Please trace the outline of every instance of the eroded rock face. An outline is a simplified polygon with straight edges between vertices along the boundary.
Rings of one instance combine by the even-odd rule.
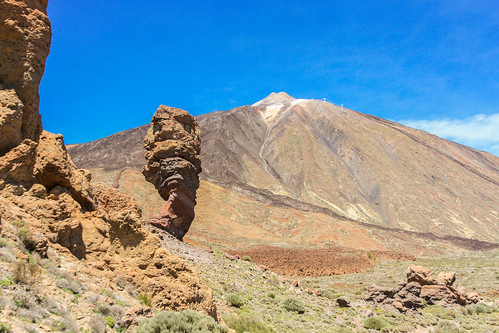
[[[140,209],[134,199],[104,184],[92,184],[90,172],[75,167],[67,152],[62,136],[43,131],[38,110],[38,90],[50,44],[50,24],[46,15],[47,0],[0,0],[0,236],[16,241],[13,222],[23,221],[27,234],[24,244],[28,250],[39,252],[43,256],[52,253],[68,262],[86,259],[86,264],[80,267],[85,273],[113,281],[118,275],[135,286],[139,293],[145,293],[151,297],[154,307],[171,310],[194,309],[216,317],[216,311],[210,290],[197,273],[182,260],[163,248],[158,237],[143,227]],[[169,217],[178,214],[181,218],[184,206],[193,208],[186,213],[193,212],[195,193],[198,184],[197,173],[189,173],[184,170],[200,171],[199,158],[199,130],[187,112],[174,114],[184,132],[173,126],[169,141],[162,140],[163,132],[153,137],[162,148],[154,151],[157,160],[172,156],[182,159],[178,164],[175,159],[158,164],[161,194],[170,199]],[[193,142],[186,140],[190,134]]]
[[[427,304],[435,304],[443,306],[460,305],[466,305],[476,303],[480,300],[477,294],[467,292],[465,288],[459,285],[455,277],[456,273],[452,272],[440,272],[437,277],[434,277],[430,269],[421,266],[411,265],[407,270],[407,282],[402,282],[395,288],[389,288],[374,286],[370,287],[369,294],[366,298],[367,301],[379,304],[403,312],[416,309],[421,308],[425,305],[425,300]]]
[[[0,142],[0,156],[26,139],[37,140],[42,131],[41,118],[38,111],[39,101],[38,89],[44,71],[46,58],[50,52],[51,34],[50,22],[46,14],[47,0],[1,0],[0,5],[0,105],[0,134],[2,138]]]
[[[167,231],[182,241],[194,218],[194,209],[196,202],[196,191],[199,186],[199,175],[201,171],[200,152],[200,131],[196,120],[187,111],[179,109],[161,105],[153,116],[150,127],[144,141],[147,163],[142,170],[146,180],[154,185],[165,202],[161,209],[160,214],[151,218],[149,222],[153,225]]]

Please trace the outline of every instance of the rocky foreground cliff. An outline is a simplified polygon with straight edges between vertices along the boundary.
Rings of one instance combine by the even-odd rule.
[[[103,285],[115,285],[118,278],[121,284],[132,286],[136,295],[142,295],[145,303],[159,309],[195,309],[216,317],[216,311],[210,290],[194,270],[183,261],[163,248],[159,239],[144,227],[140,209],[134,199],[102,183],[91,183],[91,173],[75,166],[67,152],[62,135],[43,131],[38,106],[39,102],[38,87],[45,68],[45,61],[50,49],[51,30],[46,10],[47,0],[0,0],[0,230],[2,250],[2,281],[19,282],[2,291],[2,295],[15,297],[16,293],[32,293],[38,295],[32,308],[43,307],[42,301],[47,291],[36,287],[36,283],[25,283],[16,280],[16,274],[38,267],[33,256],[56,263],[62,270],[71,268],[89,278],[94,277]],[[23,303],[6,305],[2,302],[0,318],[11,318]],[[91,316],[79,316],[76,324],[82,328],[88,327]],[[8,267],[13,271],[3,270]]]

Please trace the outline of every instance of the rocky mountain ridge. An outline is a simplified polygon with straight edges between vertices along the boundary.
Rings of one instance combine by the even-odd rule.
[[[420,237],[445,240],[474,239],[496,243],[499,239],[497,201],[499,158],[409,127],[337,106],[323,101],[295,99],[284,93],[272,94],[253,105],[197,116],[201,131],[203,170],[200,176],[207,183],[215,184],[235,194],[270,206],[326,214],[335,220],[354,221],[363,228],[382,230]],[[107,182],[119,186],[127,181],[119,178],[125,172],[133,172],[133,163],[124,164],[119,167],[108,167],[113,164],[105,159],[100,162],[91,155],[96,152],[102,156],[111,156],[114,161],[126,155],[133,160],[140,160],[141,151],[137,147],[146,130],[143,126],[129,131],[121,132],[117,136],[127,138],[127,148],[112,136],[89,143],[71,147],[70,152],[78,165],[90,168]],[[198,208],[203,213],[210,203],[201,198]],[[233,208],[240,216],[247,213],[236,204]],[[116,154],[123,149],[127,150],[128,154]],[[216,215],[221,221],[226,218]]]

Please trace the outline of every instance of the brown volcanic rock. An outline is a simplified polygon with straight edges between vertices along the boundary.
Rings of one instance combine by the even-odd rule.
[[[398,288],[387,288],[372,286],[369,290],[369,294],[364,300],[385,305],[390,305],[402,312],[408,309],[414,309],[424,307],[423,299],[429,304],[436,304],[444,306],[461,305],[466,305],[476,303],[481,299],[474,293],[468,293],[465,288],[459,285],[455,279],[456,272],[441,272],[436,279],[429,269],[421,266],[411,265],[407,270],[407,283],[403,282],[398,284]]]
[[[38,111],[39,100],[38,87],[44,71],[46,58],[50,51],[51,35],[50,22],[46,14],[47,0],[27,0],[23,1],[9,0],[1,0],[0,5],[0,60],[0,90],[9,90],[7,99],[4,92],[0,95],[0,133],[2,137],[0,144],[0,156],[26,139],[37,140],[42,131],[41,118]],[[16,100],[14,108],[15,112],[8,112],[9,116],[5,117],[5,108],[13,110],[11,101]],[[15,122],[11,123],[12,118],[15,118]],[[6,125],[10,129],[4,129]]]
[[[147,162],[142,171],[146,179],[155,186],[161,196],[166,202],[162,207],[159,215],[153,217],[149,220],[151,224],[169,232],[182,241],[194,218],[194,207],[196,203],[196,191],[199,186],[199,175],[201,171],[200,152],[200,138],[199,127],[195,119],[187,111],[161,105],[153,116],[150,127],[144,140],[145,154]]]
[[[88,171],[77,169],[69,157],[61,135],[43,132],[38,111],[38,89],[50,43],[50,25],[45,12],[47,2],[31,0],[20,1],[2,0],[0,4],[0,133],[2,137],[0,145],[0,229],[2,237],[17,238],[10,223],[22,220],[27,230],[25,244],[28,249],[46,255],[49,251],[69,262],[75,261],[83,273],[113,280],[120,275],[136,287],[138,292],[148,294],[152,299],[152,304],[161,309],[181,310],[187,308],[198,310],[216,317],[216,311],[210,290],[197,273],[182,260],[161,247],[158,237],[142,227],[141,211],[133,198],[103,184],[90,184],[91,176]],[[188,120],[180,117],[188,131]],[[79,265],[78,259],[85,259],[85,265]]]

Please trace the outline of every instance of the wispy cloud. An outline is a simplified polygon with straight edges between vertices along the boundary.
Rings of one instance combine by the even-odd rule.
[[[424,120],[400,120],[399,122],[405,125],[415,128],[424,130],[428,132],[439,136],[468,146],[487,151],[499,157],[499,113],[488,115],[478,114],[471,117],[460,119],[446,119]]]

